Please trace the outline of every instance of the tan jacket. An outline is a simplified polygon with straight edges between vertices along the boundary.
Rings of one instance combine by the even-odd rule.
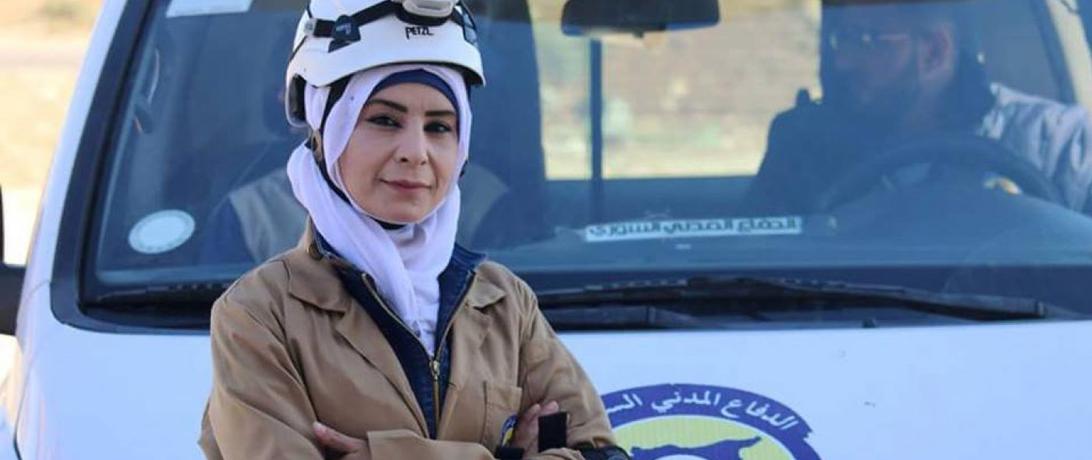
[[[504,421],[537,402],[556,400],[570,415],[568,434],[570,445],[588,442],[598,447],[614,443],[602,402],[583,370],[559,341],[537,307],[537,301],[528,286],[501,265],[487,262],[479,267],[463,301],[455,313],[451,328],[452,361],[450,382],[437,427],[438,440],[428,440],[426,422],[396,355],[371,317],[343,287],[330,262],[321,258],[308,235],[298,247],[265,263],[236,282],[213,306],[211,329],[214,382],[203,421],[200,445],[209,459],[324,459],[312,430],[312,422],[319,421],[343,433],[367,441],[367,450],[345,458],[358,459],[489,459],[499,442]],[[534,458],[581,459],[578,451],[554,448]]]

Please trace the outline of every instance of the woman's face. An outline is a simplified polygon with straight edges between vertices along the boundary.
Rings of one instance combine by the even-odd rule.
[[[420,222],[439,205],[445,196],[454,174],[458,153],[458,122],[455,108],[442,93],[427,85],[407,83],[388,87],[374,94],[363,107],[345,151],[338,161],[343,182],[353,200],[369,214],[383,221],[404,224]]]

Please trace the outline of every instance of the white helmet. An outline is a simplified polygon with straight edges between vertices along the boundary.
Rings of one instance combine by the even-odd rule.
[[[287,68],[285,104],[288,123],[298,127],[307,127],[303,96],[306,83],[317,87],[326,86],[362,70],[389,64],[422,62],[454,65],[464,70],[469,84],[484,84],[481,58],[477,46],[477,29],[470,12],[460,0],[312,0],[299,22],[292,55]]]

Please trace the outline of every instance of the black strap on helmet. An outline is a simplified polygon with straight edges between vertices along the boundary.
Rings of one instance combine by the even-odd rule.
[[[393,14],[406,23],[422,26],[431,27],[440,26],[450,20],[464,29],[464,38],[471,44],[477,46],[477,35],[476,24],[467,8],[462,1],[458,2],[450,15],[446,17],[430,17],[413,14],[405,10],[401,4],[389,0],[374,5],[351,15],[344,15],[333,21],[318,19],[312,19],[309,25],[311,35],[318,38],[331,38],[330,51],[334,51],[352,43],[360,41],[359,28],[369,23]]]
[[[332,38],[336,41],[342,40],[352,42],[359,41],[359,27],[392,14],[396,14],[398,10],[404,9],[400,4],[389,1],[384,1],[348,16],[343,15],[334,21],[315,19],[311,24],[311,34],[318,38]]]

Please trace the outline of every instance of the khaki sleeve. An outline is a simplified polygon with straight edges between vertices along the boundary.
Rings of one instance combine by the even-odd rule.
[[[406,430],[387,430],[368,432],[364,450],[343,456],[339,460],[370,460],[374,459],[397,460],[441,460],[445,459],[476,460],[493,460],[493,456],[483,445],[473,443],[433,440],[423,438],[416,433]]]
[[[584,460],[584,458],[578,451],[571,449],[552,449],[524,458],[530,460]]]
[[[214,442],[213,446],[203,445],[209,458],[215,458],[209,451],[215,449],[223,459],[324,459],[311,430],[315,416],[300,374],[290,358],[281,330],[270,312],[266,318],[225,295],[214,305],[211,323],[211,339],[213,363],[213,385],[207,410],[207,424]]]
[[[416,433],[406,430],[386,430],[369,432],[367,436],[367,456],[362,451],[347,457],[343,460],[362,460],[381,459],[400,460],[455,459],[478,460],[490,460],[494,457],[484,446],[474,443],[432,440],[423,438]]]
[[[570,446],[585,445],[592,447],[603,447],[615,444],[608,417],[599,394],[580,365],[560,341],[538,307],[537,299],[527,286],[521,282],[519,286],[525,303],[528,307],[526,324],[522,339],[520,359],[520,385],[524,390],[524,401],[533,404],[537,402],[557,401],[561,410],[569,413],[569,423],[567,437]],[[552,449],[531,458],[552,459],[583,459],[579,452],[569,449]]]

